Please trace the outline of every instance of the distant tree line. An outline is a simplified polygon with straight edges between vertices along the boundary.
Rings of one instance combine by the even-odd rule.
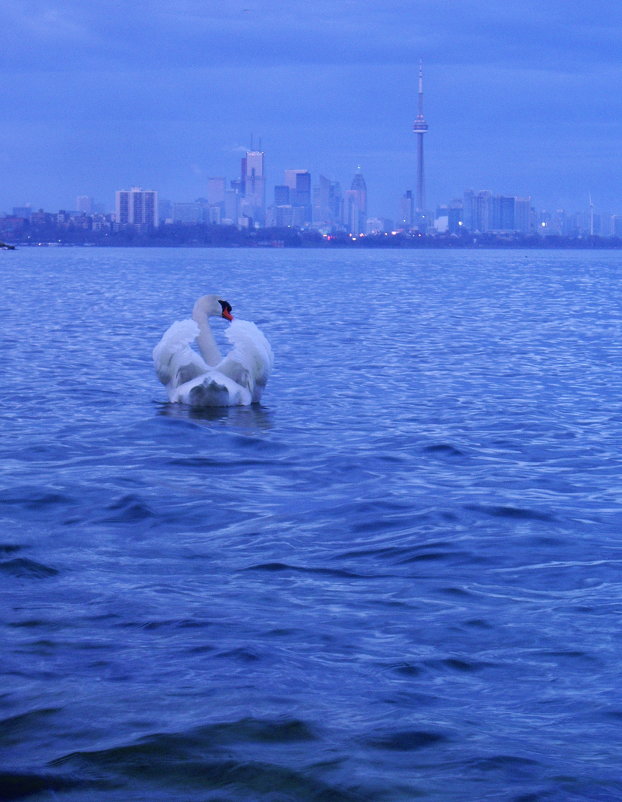
[[[43,245],[47,244],[140,247],[287,247],[356,248],[442,248],[446,249],[501,248],[548,248],[552,249],[575,248],[590,249],[595,248],[622,249],[622,238],[593,236],[575,237],[558,235],[474,233],[464,231],[459,234],[442,233],[426,234],[404,231],[353,236],[343,231],[334,231],[327,235],[315,230],[284,227],[245,229],[226,225],[169,223],[148,229],[130,226],[121,228],[112,224],[98,229],[69,223],[61,225],[47,221],[43,224],[21,221],[19,226],[9,226],[10,218],[0,218],[0,233],[6,242],[15,245]]]

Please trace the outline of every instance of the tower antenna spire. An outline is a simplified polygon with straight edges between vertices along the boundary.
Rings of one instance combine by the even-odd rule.
[[[419,66],[418,91],[418,112],[413,127],[413,131],[417,137],[417,177],[416,210],[419,215],[423,214],[425,210],[424,157],[424,152],[423,139],[424,135],[428,130],[428,125],[425,119],[423,111],[423,63],[420,59]]]

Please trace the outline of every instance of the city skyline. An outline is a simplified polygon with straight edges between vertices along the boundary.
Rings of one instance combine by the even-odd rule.
[[[139,5],[119,0],[114,11],[67,0],[23,4],[8,0],[4,16],[3,119],[0,125],[0,212],[29,203],[35,208],[70,208],[77,194],[88,194],[107,204],[119,187],[156,186],[162,197],[183,201],[205,195],[208,177],[235,174],[241,154],[252,149],[251,135],[261,136],[267,154],[265,182],[275,184],[282,171],[293,165],[347,185],[359,164],[368,184],[368,214],[396,216],[400,196],[409,189],[416,193],[416,146],[411,127],[417,111],[417,79],[420,59],[426,70],[426,117],[433,127],[426,140],[425,181],[430,209],[470,188],[537,198],[539,207],[584,211],[591,197],[596,210],[617,212],[622,158],[618,149],[621,105],[616,45],[622,10],[596,0],[588,17],[558,0],[542,6],[529,0],[519,8],[501,7],[489,0],[465,0],[461,3],[390,0],[381,6],[364,1],[336,5],[320,0],[311,9],[279,0],[228,4],[182,0],[173,11],[165,1],[151,3],[146,16]]]

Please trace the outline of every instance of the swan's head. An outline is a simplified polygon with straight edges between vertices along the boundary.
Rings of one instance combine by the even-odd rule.
[[[222,309],[221,316],[227,320],[232,321],[233,317],[231,313],[232,308],[228,301],[218,299],[218,302]]]
[[[209,317],[222,317],[232,322],[233,318],[231,313],[232,307],[228,301],[220,299],[217,295],[205,295],[198,299],[194,305],[193,314],[193,318],[198,319],[201,315]]]

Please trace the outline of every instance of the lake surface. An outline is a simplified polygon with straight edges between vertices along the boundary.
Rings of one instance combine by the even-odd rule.
[[[376,801],[411,800],[622,800],[622,377],[622,255],[614,252],[177,250],[31,248],[0,254],[2,365],[0,469],[0,800],[123,802],[162,800]],[[189,317],[195,298],[210,291],[228,299],[236,316],[256,322],[272,344],[276,364],[260,406],[196,412],[169,403],[152,370],[151,351],[170,322]],[[216,320],[220,340],[227,323]]]

